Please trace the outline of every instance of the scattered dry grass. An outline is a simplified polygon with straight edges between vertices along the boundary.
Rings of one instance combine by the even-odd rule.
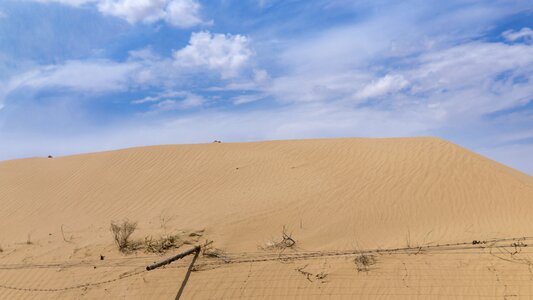
[[[121,252],[125,253],[133,251],[137,248],[138,244],[130,241],[130,237],[134,232],[137,228],[137,222],[131,222],[127,219],[120,222],[111,222],[110,229],[113,235],[114,240],[118,247]]]
[[[142,245],[144,251],[148,253],[152,253],[163,254],[172,249],[179,248],[184,245],[198,245],[203,235],[204,230],[199,230],[197,231],[188,232],[186,231],[180,231],[174,234],[166,234],[157,238],[151,237],[153,236],[146,237]]]
[[[144,245],[145,252],[162,254],[169,250],[181,247],[185,242],[177,235],[166,235],[154,240],[151,236],[145,238]]]
[[[356,264],[357,271],[362,272],[362,271],[366,272],[369,271],[370,267],[371,266],[375,264],[376,264],[376,260],[375,256],[367,254],[359,254],[354,260],[355,266]]]
[[[318,281],[322,282],[323,283],[327,282],[325,278],[329,275],[327,273],[323,272],[322,272],[315,274],[305,270],[308,266],[309,265],[305,265],[305,266],[294,269],[297,271],[301,274],[304,275],[309,282]]]
[[[130,253],[139,250],[143,250],[147,253],[163,254],[170,250],[179,248],[184,245],[198,245],[204,233],[204,230],[190,231],[179,231],[172,234],[165,234],[157,237],[147,236],[143,240],[132,240],[131,237],[137,228],[137,222],[131,222],[126,219],[120,222],[111,222],[110,230],[113,234],[113,238],[119,250],[124,253]],[[203,250],[203,255],[211,257],[222,256],[222,251],[218,249],[210,248]],[[162,217],[162,224],[161,228],[165,230],[166,222],[170,218]]]

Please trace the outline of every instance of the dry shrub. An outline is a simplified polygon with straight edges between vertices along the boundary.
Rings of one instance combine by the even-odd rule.
[[[137,222],[131,222],[126,219],[121,222],[111,222],[110,229],[113,235],[114,240],[117,245],[119,249],[122,253],[133,251],[137,247],[136,243],[131,242],[129,238],[134,232],[137,228]]]
[[[357,271],[362,272],[360,271],[365,271],[365,272],[369,271],[370,266],[376,264],[376,258],[372,255],[364,254],[360,254],[354,259],[354,263],[356,264]]]
[[[185,243],[180,239],[179,235],[166,235],[168,236],[163,236],[158,239],[154,239],[150,236],[145,238],[144,246],[145,248],[145,252],[162,254],[169,250],[169,249],[182,247],[181,246]]]
[[[166,232],[167,226],[169,222],[173,221],[174,217],[173,215],[168,215],[164,212],[163,210],[159,216],[160,228],[164,230],[165,234]]]
[[[288,233],[287,232],[286,228],[284,225],[282,232],[282,236],[280,241],[271,241],[267,243],[265,247],[263,247],[263,249],[270,250],[278,249],[279,250],[283,250],[289,248],[293,248],[296,244],[296,240],[292,238],[292,234]]]

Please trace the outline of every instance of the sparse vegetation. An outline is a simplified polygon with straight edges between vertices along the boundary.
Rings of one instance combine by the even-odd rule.
[[[146,237],[144,242],[145,252],[152,253],[157,253],[161,254],[173,248],[177,248],[181,247],[184,243],[180,238],[179,235],[166,235],[154,240],[150,235],[150,237]]]
[[[167,226],[169,222],[173,220],[174,217],[173,216],[169,216],[162,212],[159,217],[160,224],[161,230],[162,228],[165,232],[166,233]]]
[[[297,268],[298,269],[294,269],[303,275],[305,276],[308,281],[312,282],[311,278],[313,275],[313,274],[307,271],[305,271],[305,267],[306,269],[308,265],[305,265],[305,266]]]
[[[521,253],[522,249],[523,248],[529,246],[523,242],[525,239],[526,238],[521,238],[511,244],[511,247],[514,247],[514,251],[510,254],[513,255],[520,253]]]
[[[131,237],[137,228],[137,222],[132,222],[126,219],[120,222],[111,222],[110,230],[113,236],[113,238],[119,250],[124,253],[130,253],[139,250],[143,250],[147,253],[163,254],[170,250],[179,248],[184,245],[198,245],[203,235],[204,230],[188,231],[178,231],[172,234],[164,234],[160,236],[147,236],[142,240],[132,240]],[[203,255],[211,257],[222,256],[222,250],[211,248],[204,248]],[[169,220],[169,218],[161,217],[162,223],[161,229],[164,229],[166,222],[162,220]]]
[[[263,247],[263,249],[270,250],[278,249],[279,250],[283,250],[289,248],[293,248],[296,244],[296,240],[293,238],[291,233],[288,233],[285,226],[283,226],[281,240],[277,241],[271,241],[267,243],[265,247]]]
[[[319,281],[323,283],[327,282],[325,278],[329,275],[328,274],[324,272],[319,272],[321,273],[314,274],[310,272],[305,270],[308,266],[309,265],[305,265],[305,266],[294,269],[305,276],[308,281],[313,282],[313,279],[317,281]]]
[[[221,249],[213,247],[213,241],[209,240],[206,240],[204,244],[201,248],[202,250],[201,254],[206,257],[212,258],[216,258],[221,259],[225,262],[229,262],[229,260],[226,256],[224,251]]]
[[[315,277],[319,280],[325,280],[328,275],[328,274],[324,272],[321,272],[315,275]]]
[[[354,260],[354,262],[356,266],[358,272],[362,272],[362,271],[366,272],[369,271],[370,267],[371,266],[377,263],[376,262],[375,256],[367,254],[362,253],[357,256]]]
[[[134,232],[137,228],[137,222],[131,222],[127,219],[117,223],[113,222],[111,224],[110,229],[113,235],[114,240],[118,247],[120,251],[124,253],[132,251],[136,249],[137,244],[130,241],[130,237]]]

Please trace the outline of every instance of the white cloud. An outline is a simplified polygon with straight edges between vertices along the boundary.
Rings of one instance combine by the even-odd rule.
[[[229,83],[224,86],[213,86],[206,88],[206,91],[220,92],[221,91],[241,91],[239,92],[248,91],[252,91],[264,90],[267,86],[271,84],[272,80],[268,72],[262,69],[254,69],[252,73],[253,73],[253,78],[241,78],[241,80],[233,80]]]
[[[510,47],[502,43],[482,43],[470,42],[484,35],[489,25],[509,15],[517,14],[524,7],[515,5],[456,4],[445,3],[446,9],[439,10],[440,4],[421,2],[405,1],[389,5],[377,14],[370,13],[367,17],[347,25],[335,26],[316,32],[308,32],[300,38],[292,37],[288,40],[277,40],[271,53],[280,53],[272,60],[283,73],[273,77],[271,85],[260,90],[274,95],[276,99],[291,102],[325,101],[330,102],[362,99],[387,95],[386,105],[399,109],[398,105],[430,108],[440,111],[439,116],[453,105],[469,110],[480,104],[478,100],[468,101],[461,97],[485,97],[493,93],[483,109],[493,109],[514,103],[511,99],[517,99],[527,91],[526,87],[510,83],[504,86],[496,78],[502,72],[514,70],[515,75],[531,75],[531,47]],[[347,5],[370,4],[365,1],[342,1]],[[504,98],[504,93],[512,93],[514,97]],[[496,97],[494,89],[500,89],[500,95]]]
[[[262,91],[271,95],[279,101],[288,103],[319,102],[326,102],[331,103],[340,100],[347,99],[360,88],[366,82],[370,82],[374,77],[370,74],[356,70],[351,71],[347,71],[331,74],[318,72],[307,72],[290,74],[273,78],[270,85],[261,88]]]
[[[271,24],[267,30],[253,32],[262,38],[257,60],[247,36],[203,32],[193,33],[186,48],[174,51],[172,57],[159,57],[147,49],[131,52],[128,61],[120,63],[104,62],[113,67],[103,75],[79,62],[41,68],[20,78],[18,88],[45,88],[52,85],[85,91],[126,89],[141,84],[167,90],[133,102],[147,108],[150,113],[135,116],[125,128],[117,128],[114,134],[95,133],[94,141],[81,146],[79,142],[62,139],[70,151],[87,151],[150,144],[210,141],[216,139],[231,141],[314,137],[432,135],[444,132],[449,136],[459,136],[463,131],[488,145],[495,135],[497,126],[485,114],[525,103],[533,94],[533,46],[529,43],[496,43],[483,41],[486,31],[500,17],[512,12],[504,7],[457,9],[451,14],[445,10],[431,13],[428,19],[427,7],[436,5],[418,2],[416,7],[399,5],[339,27],[329,24],[325,30],[298,36],[287,33],[269,36],[270,32],[280,32],[287,23]],[[72,5],[90,5],[131,22],[171,22],[169,1],[55,0]],[[245,109],[217,111],[213,98],[183,91],[192,87],[209,95],[226,96],[235,105],[266,99],[280,102],[256,111]],[[497,153],[485,151],[505,162],[514,154],[516,167],[524,158],[530,158],[531,146],[515,145],[517,150],[510,148]],[[526,41],[531,38],[531,29],[526,28],[519,31],[507,31],[501,34],[508,41]],[[76,67],[103,78],[77,77],[72,69]],[[173,114],[150,114],[154,112],[189,109],[202,106],[201,112],[190,110]],[[56,147],[43,137],[39,147]],[[212,80],[211,74],[222,75],[223,81]],[[532,118],[529,114],[522,116],[525,125]],[[119,71],[126,66],[137,66],[127,72]],[[169,120],[170,115],[181,115],[176,120]],[[512,136],[513,128],[501,135]],[[141,123],[149,119],[157,124]],[[372,98],[381,100],[360,103]],[[188,9],[178,9],[174,11],[183,12]],[[246,90],[246,95],[237,93]],[[406,8],[398,12],[400,6]]]
[[[75,6],[76,7],[91,3],[96,3],[101,0],[29,0],[31,1],[43,3],[57,3],[65,5]]]
[[[159,57],[148,48],[130,52],[127,60],[123,62],[117,62],[103,59],[87,61],[75,60],[55,65],[42,66],[15,76],[8,80],[6,85],[0,87],[0,110],[11,93],[17,90],[28,89],[39,90],[51,88],[67,89],[72,91],[96,93],[115,91],[125,91],[129,89],[154,87],[167,90],[188,89],[188,85],[194,80],[195,74],[213,70],[218,73],[225,79],[237,80],[241,70],[245,68],[253,52],[248,48],[248,39],[242,35],[211,34],[206,32],[192,33],[189,45],[175,52],[172,58]],[[202,104],[204,99],[198,96],[178,94],[173,95],[163,94],[156,97],[166,97],[163,104],[154,104],[154,108],[162,110],[191,108]],[[258,84],[269,80],[268,73],[263,70],[252,70],[255,82],[252,88],[257,88]],[[177,101],[171,96],[186,97]]]
[[[238,105],[254,102],[264,99],[264,98],[268,96],[264,94],[256,94],[252,95],[244,95],[233,97],[231,100],[233,104]]]
[[[357,100],[362,100],[370,98],[377,97],[385,95],[392,93],[397,92],[408,85],[408,81],[404,77],[400,75],[391,75],[387,74],[387,75],[374,81],[369,84],[365,86],[354,94],[353,98]]]
[[[155,103],[151,107],[151,111],[155,112],[175,110],[179,110],[188,109],[201,106],[206,102],[205,98],[199,95],[190,92],[184,91],[168,91],[166,92],[160,93],[154,96],[148,96],[144,98],[133,101],[131,102],[134,104]]]
[[[415,95],[422,95],[432,103],[438,103],[454,114],[460,113],[479,116],[489,112],[513,106],[520,103],[533,94],[533,85],[514,80],[523,77],[527,81],[533,79],[533,45],[472,42],[422,55],[412,62],[416,67],[404,70],[404,75],[412,84],[411,93]]]
[[[383,104],[392,107],[423,107],[442,112],[446,111],[451,114],[464,113],[480,116],[486,113],[515,105],[522,102],[533,94],[533,85],[526,83],[533,81],[533,46],[525,44],[513,44],[481,42],[468,42],[462,44],[443,47],[392,59],[388,58],[384,61],[373,61],[372,68],[365,65],[355,66],[342,66],[339,59],[337,68],[330,70],[317,67],[312,59],[308,63],[296,61],[296,65],[289,67],[287,73],[272,79],[271,84],[258,90],[271,94],[276,99],[287,102],[311,102],[322,101],[331,103],[337,101],[360,100],[375,97],[387,96],[387,101]],[[287,51],[293,55],[295,49],[291,48]]]
[[[54,2],[77,7],[88,4],[95,4],[102,14],[108,15],[124,19],[133,24],[141,22],[146,23],[152,23],[160,21],[164,21],[176,27],[185,28],[203,24],[210,24],[210,22],[203,21],[200,15],[201,5],[197,0],[32,0],[44,3]]]
[[[198,25],[204,23],[200,16],[200,4],[194,0],[100,0],[98,4],[98,9],[105,14],[122,18],[131,23],[135,23],[139,22],[150,23],[156,22],[162,20],[177,27],[186,28]]]
[[[43,90],[52,88],[65,89],[72,92],[95,93],[102,93],[118,91],[124,91],[130,89],[136,85],[139,75],[142,71],[142,65],[136,62],[129,62],[119,63],[107,60],[97,60],[93,61],[68,61],[62,64],[44,66],[15,76],[9,79],[6,84],[0,87],[0,110],[4,107],[5,102],[13,92],[25,90]]]
[[[135,63],[118,63],[106,60],[99,60],[90,62],[76,61],[69,61],[64,64],[47,66],[23,74],[15,77],[8,82],[7,93],[19,88],[27,88],[40,89],[54,87],[64,88],[89,92],[105,92],[128,89],[130,75],[141,66]]]
[[[510,30],[509,30],[502,33],[502,36],[508,41],[509,41],[513,42],[521,39],[525,41],[533,41],[533,30],[527,27],[525,27],[518,31]]]
[[[338,27],[318,33],[310,38],[301,39],[287,42],[289,47],[282,52],[279,59],[283,64],[296,71],[303,72],[307,72],[317,70],[324,72],[338,72],[349,68],[353,68],[367,63],[372,57],[383,53],[390,45],[390,41],[395,33],[381,22],[374,21],[362,24]],[[398,24],[398,27],[408,27],[408,24]]]
[[[246,36],[225,34],[212,34],[208,32],[198,32],[192,34],[188,45],[184,48],[174,52],[175,65],[182,68],[205,68],[220,72],[223,78],[235,77],[247,64],[253,54],[249,47],[249,41]]]

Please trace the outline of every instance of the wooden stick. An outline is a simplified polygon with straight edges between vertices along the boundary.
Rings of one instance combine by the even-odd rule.
[[[200,252],[200,246],[197,246],[194,248],[186,251],[166,259],[160,262],[156,263],[155,263],[146,267],[146,270],[149,271],[160,267],[171,263],[176,260],[181,259],[191,254]]]

